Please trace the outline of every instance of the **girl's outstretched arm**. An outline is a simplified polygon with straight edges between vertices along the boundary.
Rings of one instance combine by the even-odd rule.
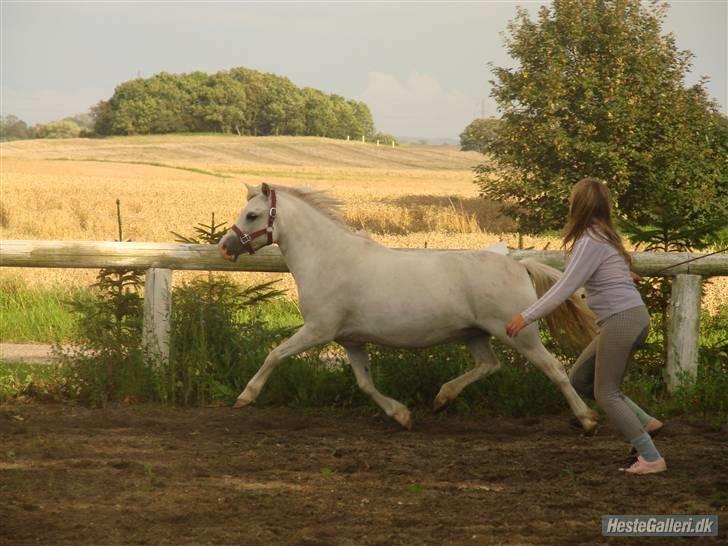
[[[569,261],[563,274],[555,284],[537,301],[525,310],[521,314],[526,323],[529,324],[549,314],[559,306],[590,278],[603,260],[605,250],[604,246],[585,234],[575,244]]]

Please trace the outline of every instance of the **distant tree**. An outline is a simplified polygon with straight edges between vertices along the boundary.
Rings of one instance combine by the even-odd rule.
[[[335,117],[330,99],[324,92],[311,88],[307,87],[302,90],[302,94],[304,103],[304,135],[325,137],[330,135],[335,123]]]
[[[263,74],[253,70],[241,67],[230,69],[231,76],[243,84],[245,90],[247,106],[245,114],[245,125],[247,133],[256,136],[259,134],[261,125],[261,112],[267,100],[268,95]]]
[[[46,124],[38,126],[37,131],[37,138],[75,138],[79,136],[81,129],[74,121],[62,120],[60,121],[53,121]]]
[[[146,80],[140,88],[143,95],[147,126],[145,131],[138,131],[159,134],[191,131],[195,129],[195,124],[190,122],[189,112],[196,97],[192,97],[183,83],[187,75],[179,75],[166,72],[162,72]]]
[[[331,105],[335,120],[330,132],[330,136],[334,138],[345,138],[350,135],[359,133],[358,125],[354,109],[350,103],[343,97],[332,93],[329,98],[330,98]]]
[[[291,135],[305,135],[305,126],[306,122],[305,109],[305,98],[302,90],[294,85],[290,90],[290,93],[285,102],[286,117],[282,130],[284,134]]]
[[[471,122],[460,135],[461,150],[466,151],[476,151],[484,153],[488,145],[495,139],[497,130],[501,122],[495,118],[479,118]]]
[[[34,130],[31,128],[22,120],[13,115],[0,117],[0,140],[13,140],[34,138]]]
[[[98,135],[108,135],[112,134],[112,126],[114,113],[110,101],[100,101],[90,109],[90,114],[93,120],[93,130]]]
[[[361,137],[359,136],[369,137],[374,133],[375,129],[372,115],[370,109],[364,102],[358,101],[349,101],[354,112],[354,116],[357,122],[357,132],[351,135],[353,137]]]
[[[233,131],[239,135],[243,134],[246,121],[246,95],[244,85],[225,72],[221,72],[209,78],[200,92],[198,104],[199,114],[205,121],[213,124],[214,129],[228,134]]]
[[[97,104],[91,112],[95,132],[100,135],[209,131],[234,132],[238,134],[267,135],[316,135],[337,138],[367,136],[375,132],[372,117],[366,104],[309,88],[299,89],[289,78],[239,67],[211,75],[200,72],[185,74],[160,73],[148,79],[137,78],[118,85],[110,99]]]
[[[179,88],[181,93],[184,98],[184,104],[180,111],[181,125],[189,132],[209,131],[210,129],[207,122],[200,116],[197,110],[204,88],[213,76],[201,71],[195,71],[195,72],[176,75],[176,84]]]
[[[499,202],[518,219],[522,230],[534,232],[561,227],[568,212],[568,196],[572,184],[586,175],[604,179],[610,187],[618,219],[628,221],[637,229],[651,229],[663,248],[703,247],[728,220],[728,161],[725,120],[705,91],[703,80],[689,89],[683,83],[693,54],[676,49],[674,36],[660,34],[668,5],[630,0],[556,0],[548,7],[542,7],[535,22],[523,8],[509,24],[506,44],[509,54],[520,63],[516,68],[494,68],[493,95],[504,120],[495,137],[485,148],[490,160],[476,168],[476,181],[483,196]]]
[[[392,135],[387,133],[377,132],[369,136],[369,142],[378,142],[379,140],[380,144],[391,145],[393,142],[395,145],[399,145],[398,139]]]
[[[114,94],[110,100],[111,116],[111,134],[129,135],[134,134],[147,134],[152,132],[152,123],[158,108],[157,99],[148,92],[146,80],[138,78],[123,83],[116,87]]]
[[[266,90],[258,118],[259,129],[261,133],[270,135],[291,134],[297,129],[303,130],[303,118],[298,119],[297,107],[302,106],[297,96],[297,88],[289,79],[272,74],[266,73],[263,77]]]
[[[83,113],[77,114],[73,116],[63,118],[63,121],[70,121],[75,123],[82,129],[93,129],[94,125],[94,119],[90,111],[87,113]]]

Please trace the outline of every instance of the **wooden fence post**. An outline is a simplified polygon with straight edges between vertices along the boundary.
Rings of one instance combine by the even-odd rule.
[[[144,340],[144,346],[148,356],[155,358],[159,358],[165,363],[169,360],[170,350],[169,340],[170,334],[170,328],[172,269],[150,268],[146,270],[144,300],[144,318],[143,322]]]
[[[702,276],[691,274],[677,274],[674,279],[672,286],[668,332],[667,355],[668,389],[672,392],[680,383],[682,373],[686,373],[691,377],[696,377],[698,358]]]

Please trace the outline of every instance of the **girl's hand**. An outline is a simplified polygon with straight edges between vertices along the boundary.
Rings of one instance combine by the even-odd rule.
[[[506,332],[508,336],[513,337],[517,335],[521,330],[527,326],[525,319],[523,318],[521,314],[513,316],[509,323],[506,326]]]
[[[632,279],[635,284],[638,284],[641,279],[641,276],[635,272],[630,271],[630,274]]]

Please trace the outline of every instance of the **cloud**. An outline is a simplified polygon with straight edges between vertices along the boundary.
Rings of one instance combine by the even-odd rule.
[[[358,98],[368,104],[372,112],[376,126],[379,130],[401,136],[436,137],[456,138],[469,122],[479,116],[481,107],[480,100],[454,89],[446,89],[432,76],[413,71],[405,78],[400,80],[396,76],[381,72],[370,72],[365,89]]]

